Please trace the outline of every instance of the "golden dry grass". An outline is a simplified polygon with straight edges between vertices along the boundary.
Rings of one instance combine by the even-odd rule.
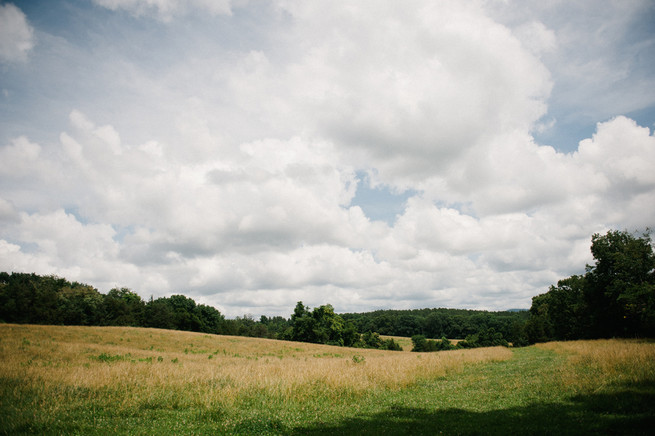
[[[304,434],[308,428],[321,429],[328,423],[340,434],[354,434],[367,427],[369,433],[432,434],[439,425],[451,428],[454,434],[470,434],[498,428],[499,422],[506,422],[511,434],[552,433],[554,428],[571,428],[573,433],[594,427],[597,433],[616,432],[616,427],[649,428],[655,376],[655,344],[642,341],[584,341],[551,343],[515,350],[504,348],[467,349],[434,353],[415,353],[345,348],[302,343],[141,328],[36,326],[0,324],[0,434],[285,434]],[[553,416],[560,418],[553,428]]]
[[[493,348],[432,353],[406,353],[336,347],[313,344],[142,328],[14,325],[0,325],[0,377],[11,380],[24,380],[32,388],[49,392],[69,392],[73,390],[88,392],[110,392],[119,406],[131,407],[164,401],[198,405],[229,405],[246,395],[260,393],[283,401],[292,400],[297,401],[321,395],[337,399],[343,396],[355,396],[375,389],[399,389],[426,379],[442,376],[467,364],[498,361],[511,358],[512,352],[505,348]]]
[[[410,337],[393,336],[385,335],[379,336],[383,339],[392,339],[396,342],[402,347],[404,352],[411,352],[413,345],[412,341]],[[463,339],[449,339],[454,346]]]
[[[580,392],[599,391],[611,385],[617,385],[643,382],[645,380],[655,380],[655,342],[640,340],[612,339],[608,340],[594,340],[563,342],[554,342],[535,345],[539,348],[550,350],[566,355],[569,364],[560,369],[560,375],[564,384],[574,388]]]

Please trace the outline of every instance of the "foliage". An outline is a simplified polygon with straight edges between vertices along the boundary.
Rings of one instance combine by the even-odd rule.
[[[194,300],[182,295],[153,299],[145,303],[138,294],[126,288],[114,288],[104,295],[89,285],[72,282],[53,276],[39,276],[35,274],[11,273],[1,272],[0,277],[0,320],[5,322],[39,324],[91,325],[138,326],[194,331],[210,333],[221,333],[225,331],[224,318],[216,308],[204,305],[197,305]]]
[[[655,335],[655,258],[648,233],[637,238],[627,232],[610,231],[605,235],[593,234],[591,251],[596,262],[594,266],[587,266],[585,296],[588,306],[591,326],[594,336],[605,337],[618,336],[627,337],[646,334]]]
[[[575,275],[559,281],[556,286],[551,286],[548,292],[534,297],[530,311],[531,316],[525,328],[530,342],[592,338],[623,337],[655,337],[655,259],[649,234],[635,236],[625,231],[609,231],[604,235],[596,234],[592,236],[591,252],[596,262],[593,266],[587,265],[585,276]]]
[[[440,351],[453,350],[461,347],[455,345],[448,339],[442,336],[441,340],[431,340],[427,339],[424,335],[415,335],[411,337],[413,345],[412,352],[427,352]]]
[[[407,333],[428,326],[450,326],[443,331],[472,332],[476,333],[490,325],[506,330],[509,320],[521,320],[522,313],[499,313],[495,315],[488,312],[439,309],[416,311],[386,311],[373,317],[374,323],[367,323],[367,314],[340,316],[334,312],[334,308],[328,304],[311,309],[298,302],[290,319],[262,316],[258,322],[249,315],[228,320],[217,310],[210,306],[198,304],[192,299],[183,295],[176,295],[143,301],[139,295],[127,288],[113,288],[105,296],[92,287],[53,276],[42,277],[35,274],[4,273],[0,275],[0,321],[20,323],[45,324],[138,326],[244,336],[274,338],[352,347],[401,351],[402,347],[392,339],[382,339],[379,332],[373,329],[360,330],[361,325],[374,325],[381,319],[391,325],[404,325],[398,331]],[[435,350],[448,349],[452,347],[439,345]]]
[[[382,335],[410,337],[416,335],[423,335],[427,338],[462,338],[488,328],[493,328],[497,331],[502,333],[504,338],[512,342],[520,342],[523,331],[517,330],[516,325],[524,325],[529,317],[528,311],[506,311],[494,312],[474,310],[437,308],[439,309],[389,310],[381,310],[365,313],[348,313],[340,315],[347,321],[351,321],[359,332],[375,331]]]
[[[286,338],[295,341],[352,347],[386,349],[395,350],[402,349],[392,340],[382,340],[378,333],[369,331],[362,335],[356,332],[354,325],[350,322],[345,322],[341,316],[337,315],[330,304],[317,307],[312,310],[299,301],[296,306],[290,320],[291,328],[287,333]]]
[[[476,334],[467,336],[465,340],[458,343],[458,347],[465,348],[489,347],[498,346],[509,346],[508,342],[503,338],[502,333],[496,332],[494,328],[490,328],[483,330]]]
[[[244,336],[276,338],[344,346],[401,350],[400,346],[393,340],[381,340],[377,333],[359,334],[353,323],[344,321],[329,304],[317,307],[312,312],[299,301],[290,320],[280,317],[262,317],[256,322],[250,314],[228,320],[214,307],[198,304],[192,299],[183,295],[176,295],[154,299],[144,302],[138,294],[126,288],[114,288],[104,295],[91,286],[52,276],[40,276],[32,274],[1,272],[0,277],[0,322],[36,324],[137,326]]]

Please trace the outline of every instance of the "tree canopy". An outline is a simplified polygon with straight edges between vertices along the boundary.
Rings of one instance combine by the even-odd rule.
[[[591,252],[595,261],[595,265],[587,265],[584,276],[575,275],[559,281],[556,286],[551,286],[548,292],[534,297],[530,311],[531,316],[526,329],[531,342],[588,338],[627,337],[655,337],[655,258],[649,233],[636,236],[626,231],[612,230],[603,235],[594,234],[591,239]]]

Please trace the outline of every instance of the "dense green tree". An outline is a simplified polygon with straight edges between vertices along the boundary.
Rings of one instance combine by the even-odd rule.
[[[267,331],[267,337],[272,338],[282,338],[285,332],[290,325],[290,321],[281,316],[269,317],[262,315],[260,319],[259,323],[266,327]]]
[[[349,347],[354,347],[359,346],[362,341],[361,336],[357,331],[354,324],[350,321],[345,323],[342,336],[343,338],[343,345]]]
[[[58,312],[62,323],[68,325],[101,325],[105,324],[105,317],[103,296],[95,289],[90,286],[74,283],[73,286],[67,286],[61,289],[58,294]]]
[[[649,233],[637,237],[625,231],[608,231],[605,235],[593,234],[592,239],[591,252],[596,261],[594,266],[587,266],[585,294],[591,320],[591,329],[594,335],[599,337],[655,335],[655,259]]]
[[[610,230],[604,235],[596,234],[592,236],[591,252],[595,261],[595,265],[587,265],[585,276],[572,276],[558,282],[557,286],[551,286],[548,292],[534,297],[530,311],[531,316],[524,329],[531,342],[588,338],[615,337],[655,336],[655,259],[649,234],[636,236],[625,231]]]
[[[454,344],[448,339],[446,337],[442,337],[441,340],[437,341],[437,350],[440,351],[451,350],[456,348]]]
[[[432,338],[445,336],[445,322],[446,315],[441,312],[434,311],[429,314],[425,319],[423,328],[425,335]],[[411,337],[412,334],[416,334],[416,332],[412,332],[409,336]]]
[[[125,326],[138,326],[142,325],[145,307],[145,303],[138,294],[126,288],[114,288],[109,291],[104,300],[106,316],[106,323],[110,325]]]
[[[315,342],[327,344],[344,346],[343,334],[345,325],[343,320],[339,315],[335,314],[333,307],[329,304],[316,307],[311,314],[315,321],[313,328],[315,338]]]
[[[399,343],[398,343],[392,338],[388,339],[383,340],[381,345],[379,348],[388,350],[393,351],[401,351],[403,350]]]
[[[382,347],[383,342],[378,333],[375,332],[368,331],[362,335],[362,342],[364,348],[372,348],[377,349]]]
[[[510,332],[508,336],[508,342],[512,342],[511,343],[513,347],[522,347],[526,346],[530,344],[530,340],[528,332],[526,328],[526,322],[517,320],[512,323]]]
[[[213,307],[202,304],[195,306],[195,312],[200,321],[200,326],[199,331],[207,333],[219,334],[222,333],[225,319],[223,315],[218,310]]]
[[[554,339],[559,340],[568,340],[587,336],[588,316],[584,293],[586,279],[582,276],[575,275],[557,282],[557,286],[551,286],[548,292],[537,296],[533,297],[530,311],[531,315],[527,328],[532,342]]]
[[[167,298],[164,297],[152,300],[152,296],[150,300],[147,304],[146,303],[144,321],[144,326],[165,329],[176,329],[175,318],[175,313]]]
[[[474,310],[437,308],[439,309],[386,310],[364,313],[348,313],[340,315],[347,321],[351,321],[359,332],[376,331],[383,335],[408,337],[419,334],[424,335],[429,338],[439,338],[443,337],[456,338],[461,338],[485,328],[493,327],[506,337],[510,338],[514,322],[525,322],[529,316],[528,311],[513,311],[491,312]]]
[[[413,346],[412,351],[415,352],[420,352],[427,351],[427,338],[423,335],[415,335],[411,337],[411,339]]]
[[[498,346],[509,346],[508,342],[503,337],[502,333],[497,331],[492,327],[484,329],[475,334],[469,335],[465,338],[465,340],[458,343],[458,347],[465,348],[489,347]]]
[[[335,314],[333,307],[329,304],[320,306],[315,308],[311,312],[300,300],[297,304],[291,317],[291,322],[292,330],[290,339],[296,341],[338,345],[345,345],[344,334],[346,325],[343,319],[339,315]]]
[[[303,342],[317,342],[314,333],[314,327],[315,321],[311,314],[300,300],[297,304],[291,317],[291,325],[292,329],[291,340]]]
[[[71,284],[65,280],[54,276],[48,276],[42,277],[35,274],[15,273],[9,274],[4,271],[0,277],[0,320],[7,322],[45,324],[61,324],[58,308],[59,301],[58,294],[60,289]]]

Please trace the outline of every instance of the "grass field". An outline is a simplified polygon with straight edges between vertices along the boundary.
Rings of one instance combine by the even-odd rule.
[[[411,352],[413,345],[411,338],[407,337],[381,335],[381,339],[392,339],[396,342],[402,347],[404,352]],[[450,342],[455,345],[462,340],[460,339],[452,339],[451,337]]]
[[[280,341],[150,329],[107,327],[72,327],[0,325],[0,434],[387,434],[651,434],[655,424],[655,343],[617,340],[552,343],[519,349],[494,348],[428,353],[413,353],[353,349]]]

